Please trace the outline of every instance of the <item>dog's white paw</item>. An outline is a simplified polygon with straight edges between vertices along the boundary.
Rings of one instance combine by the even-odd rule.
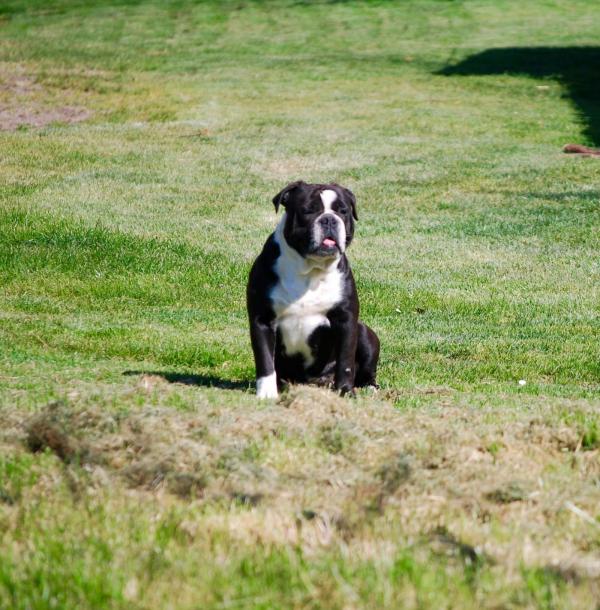
[[[258,399],[273,399],[278,397],[277,381],[275,371],[270,375],[258,378],[256,382],[256,387],[257,395]]]

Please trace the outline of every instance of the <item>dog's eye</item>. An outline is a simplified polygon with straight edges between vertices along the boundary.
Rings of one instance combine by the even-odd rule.
[[[348,208],[345,206],[340,206],[338,210],[340,214],[345,215],[348,213]]]
[[[302,213],[307,214],[311,214],[316,212],[315,206],[313,205],[309,205],[302,207]]]

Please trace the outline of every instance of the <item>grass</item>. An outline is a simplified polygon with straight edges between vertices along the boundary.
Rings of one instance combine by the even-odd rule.
[[[0,459],[0,608],[596,608],[600,592],[600,231],[598,160],[564,156],[561,146],[572,141],[596,146],[600,108],[596,62],[600,14],[593,0],[345,2],[7,1],[0,8]],[[313,388],[293,388],[275,404],[256,403],[243,288],[250,264],[277,220],[269,200],[286,182],[337,180],[357,193],[359,221],[350,256],[360,291],[362,316],[382,337],[381,392],[349,401]]]

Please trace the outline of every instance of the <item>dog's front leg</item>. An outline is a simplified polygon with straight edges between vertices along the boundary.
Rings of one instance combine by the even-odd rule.
[[[354,394],[355,365],[358,334],[357,331],[357,316],[352,312],[341,311],[330,317],[331,326],[333,331],[335,356],[336,358],[334,383],[335,389],[343,395],[350,393]]]
[[[275,332],[272,323],[263,321],[257,316],[250,320],[250,325],[251,341],[254,355],[256,371],[256,384],[257,398],[264,399],[276,398],[278,395],[274,358],[275,346]]]

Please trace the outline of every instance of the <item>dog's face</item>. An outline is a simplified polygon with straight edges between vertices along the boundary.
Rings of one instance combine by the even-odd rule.
[[[336,184],[308,184],[301,181],[289,184],[272,199],[277,211],[281,204],[286,210],[286,217],[284,229],[284,236],[288,244],[304,257],[335,257],[344,252],[352,240],[354,229],[354,222],[357,218],[355,197],[351,191]]]

